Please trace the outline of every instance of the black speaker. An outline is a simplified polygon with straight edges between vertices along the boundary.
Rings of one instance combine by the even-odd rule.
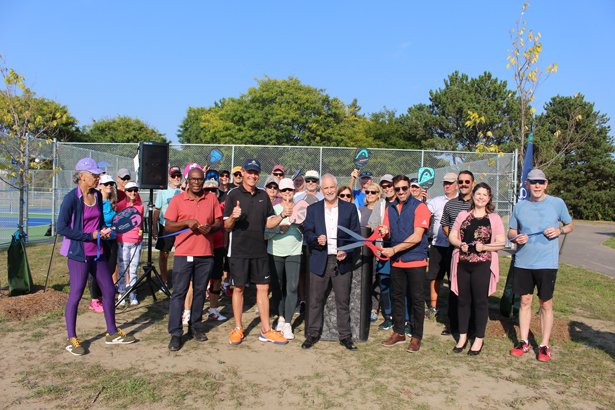
[[[139,153],[138,157],[139,161],[138,180],[140,189],[166,189],[168,183],[169,153],[169,143],[144,142],[139,143]]]

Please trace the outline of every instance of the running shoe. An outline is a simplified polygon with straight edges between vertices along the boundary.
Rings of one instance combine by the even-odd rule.
[[[182,325],[186,326],[188,325],[190,320],[191,314],[190,310],[184,310],[182,316]]]
[[[381,323],[378,327],[379,330],[388,330],[392,329],[393,325],[393,323],[391,319],[385,319],[385,321]]]
[[[374,323],[375,322],[377,321],[378,317],[376,310],[372,310],[370,314],[370,322]]]
[[[135,342],[137,340],[132,335],[126,335],[119,327],[115,333],[111,335],[108,332],[105,337],[105,344],[130,344]]]
[[[283,337],[281,333],[272,329],[264,333],[261,332],[259,339],[262,342],[269,342],[280,345],[284,345],[288,343],[288,340],[284,337]]]
[[[132,306],[136,306],[139,305],[139,301],[137,299],[133,299],[130,301],[130,305]]]
[[[244,337],[243,330],[244,329],[239,328],[235,328],[231,331],[229,339],[229,344],[232,344],[237,345],[242,343]]]
[[[426,310],[426,318],[430,320],[432,320],[436,319],[436,314],[437,316],[438,311],[436,307],[431,307]]]
[[[411,328],[410,324],[406,323],[404,330],[405,336],[410,338],[412,337]]]
[[[276,331],[281,332],[283,331],[285,324],[285,319],[283,316],[279,316],[278,319],[275,329]]]
[[[283,328],[282,333],[283,337],[288,340],[293,340],[295,336],[294,335],[291,323],[285,323]]]
[[[89,309],[98,313],[102,313],[104,310],[103,311],[103,306],[100,300],[101,299],[92,299],[88,307]]]
[[[68,344],[65,348],[67,351],[76,356],[81,356],[87,353],[85,349],[81,344],[78,338],[74,337],[73,337],[69,339],[68,340]]]
[[[510,354],[514,356],[519,357],[526,353],[530,351],[530,345],[524,341],[520,341],[510,352]]]
[[[227,317],[223,315],[215,308],[210,308],[209,311],[208,318],[212,320],[219,321],[223,321],[227,320]]]
[[[538,361],[545,362],[549,362],[551,359],[551,352],[549,347],[547,346],[539,346],[538,353],[537,357]]]

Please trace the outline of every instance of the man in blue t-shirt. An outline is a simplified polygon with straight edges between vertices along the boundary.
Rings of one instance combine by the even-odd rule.
[[[528,339],[530,326],[532,301],[534,289],[537,286],[540,305],[542,342],[539,346],[537,360],[546,362],[551,359],[549,344],[553,323],[553,307],[552,300],[558,267],[559,244],[558,237],[571,232],[574,228],[572,218],[563,200],[546,194],[548,181],[543,171],[539,169],[531,169],[525,184],[530,194],[529,200],[522,200],[514,208],[509,225],[508,238],[518,245],[514,265],[513,292],[521,296],[521,303],[519,312],[520,338],[519,343],[510,351],[511,355],[519,357],[530,350]]]
[[[174,245],[175,237],[158,238],[165,235],[165,228],[164,230],[165,220],[164,215],[171,200],[174,196],[181,192],[180,188],[182,179],[182,172],[178,166],[171,166],[169,170],[169,181],[167,189],[158,191],[155,200],[154,206],[152,227],[153,233],[153,238],[157,238],[155,247],[160,251],[159,258],[159,265],[161,277],[168,286],[168,257]],[[156,224],[155,220],[158,220],[158,224]]]

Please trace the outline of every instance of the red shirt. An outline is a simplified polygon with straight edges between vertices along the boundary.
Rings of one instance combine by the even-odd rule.
[[[184,191],[172,198],[165,213],[165,219],[174,222],[179,222],[191,219],[195,219],[202,225],[206,224],[213,225],[217,219],[222,219],[222,213],[216,195],[210,192],[206,192],[201,197],[193,198]],[[188,231],[177,236],[175,242],[175,255],[180,256],[213,256],[213,237],[215,233],[204,235],[192,231]]]
[[[431,213],[428,208],[424,203],[420,203],[415,210],[414,215],[414,228],[425,228],[424,236],[429,232]],[[404,262],[400,261],[391,261],[391,266],[396,267],[403,268],[407,268],[420,267],[427,266],[427,259],[423,259],[425,260]],[[383,225],[386,225],[390,229],[388,211],[387,207],[383,221]],[[399,204],[397,208],[401,209],[401,204]]]

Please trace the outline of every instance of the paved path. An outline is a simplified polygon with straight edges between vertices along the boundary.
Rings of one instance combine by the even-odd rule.
[[[615,278],[615,249],[602,245],[603,242],[611,237],[615,237],[615,223],[575,221],[575,229],[565,240],[560,258],[561,262],[585,268],[592,271],[600,272]]]

